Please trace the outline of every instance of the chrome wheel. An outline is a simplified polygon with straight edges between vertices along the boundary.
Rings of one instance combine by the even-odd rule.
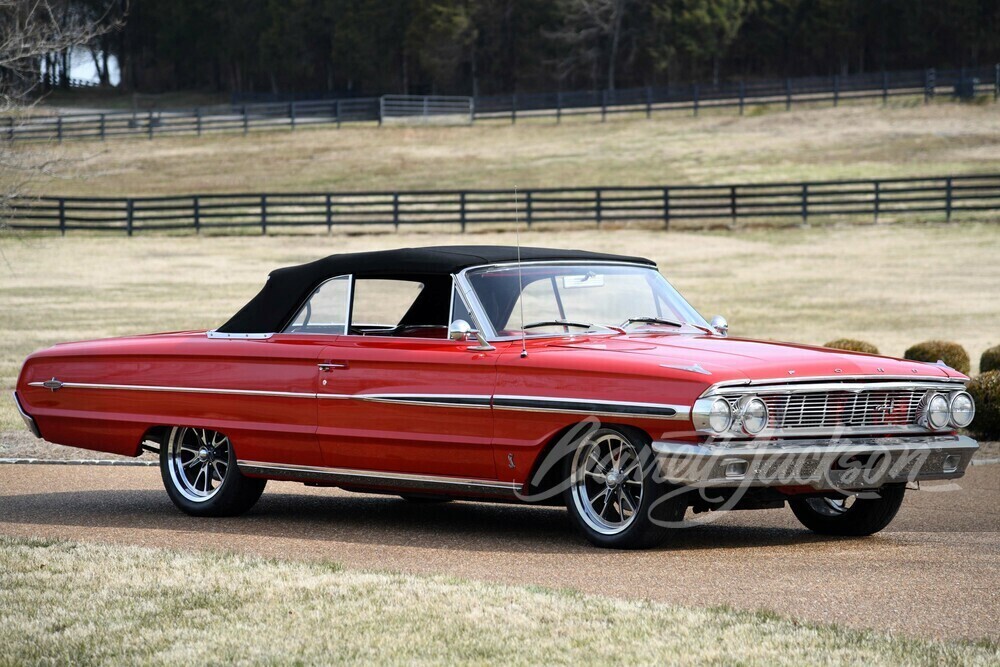
[[[207,501],[214,497],[222,487],[229,471],[231,446],[229,439],[224,435],[213,430],[182,427],[175,427],[170,434],[167,446],[168,467],[171,481],[178,492],[189,501],[198,503]]]
[[[850,496],[842,498],[812,498],[805,500],[809,507],[822,516],[833,517],[842,516],[850,510],[854,503],[856,496]]]
[[[597,433],[594,438],[577,448],[572,464],[572,498],[580,516],[592,530],[605,535],[613,535],[623,532],[635,521],[641,506],[644,491],[642,462],[635,447],[623,436],[614,432]]]

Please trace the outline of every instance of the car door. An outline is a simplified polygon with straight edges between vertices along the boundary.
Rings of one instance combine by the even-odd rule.
[[[353,282],[351,327],[347,335],[337,336],[321,354],[317,435],[326,465],[334,468],[487,479],[497,478],[492,448],[493,422],[491,403],[499,351],[480,349],[475,341],[448,339],[448,325],[454,298],[449,277],[447,284],[421,285],[422,290],[432,289],[438,296],[424,292],[410,307],[403,306],[409,297],[368,288],[364,279]],[[421,305],[420,298],[434,303]],[[397,320],[402,309],[407,311]]]

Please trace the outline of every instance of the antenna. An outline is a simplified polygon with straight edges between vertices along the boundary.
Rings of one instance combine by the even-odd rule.
[[[519,237],[519,219],[518,196],[517,186],[515,184],[514,189],[515,235],[516,233],[517,262],[519,289],[520,315],[520,325],[522,349],[520,355],[521,358],[526,358],[528,354],[526,347],[526,333],[524,327],[524,314],[523,283],[521,265],[521,257]]]

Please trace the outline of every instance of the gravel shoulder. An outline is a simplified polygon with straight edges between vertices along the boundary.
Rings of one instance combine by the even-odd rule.
[[[680,531],[670,548],[644,552],[599,551],[582,542],[570,528],[564,510],[462,502],[433,506],[414,505],[396,498],[309,488],[294,483],[271,483],[261,501],[246,517],[195,520],[178,513],[165,497],[157,469],[37,465],[0,465],[0,534],[198,550],[217,550],[284,559],[333,561],[351,568],[456,576],[484,582],[537,585],[600,595],[701,607],[723,605],[750,610],[768,610],[806,621],[884,630],[909,636],[1000,640],[1000,567],[1000,465],[976,465],[957,483],[925,484],[924,490],[909,494],[896,521],[883,533],[868,539],[826,539],[804,531],[787,510],[730,513],[698,528]]]

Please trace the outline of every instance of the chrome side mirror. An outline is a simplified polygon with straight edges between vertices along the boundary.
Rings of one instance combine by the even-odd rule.
[[[726,337],[728,334],[728,322],[722,315],[716,315],[711,318],[710,324],[711,328],[715,330],[720,336]]]
[[[467,340],[469,335],[473,331],[471,326],[466,320],[458,319],[451,323],[449,330],[449,338],[454,341],[460,341]]]

